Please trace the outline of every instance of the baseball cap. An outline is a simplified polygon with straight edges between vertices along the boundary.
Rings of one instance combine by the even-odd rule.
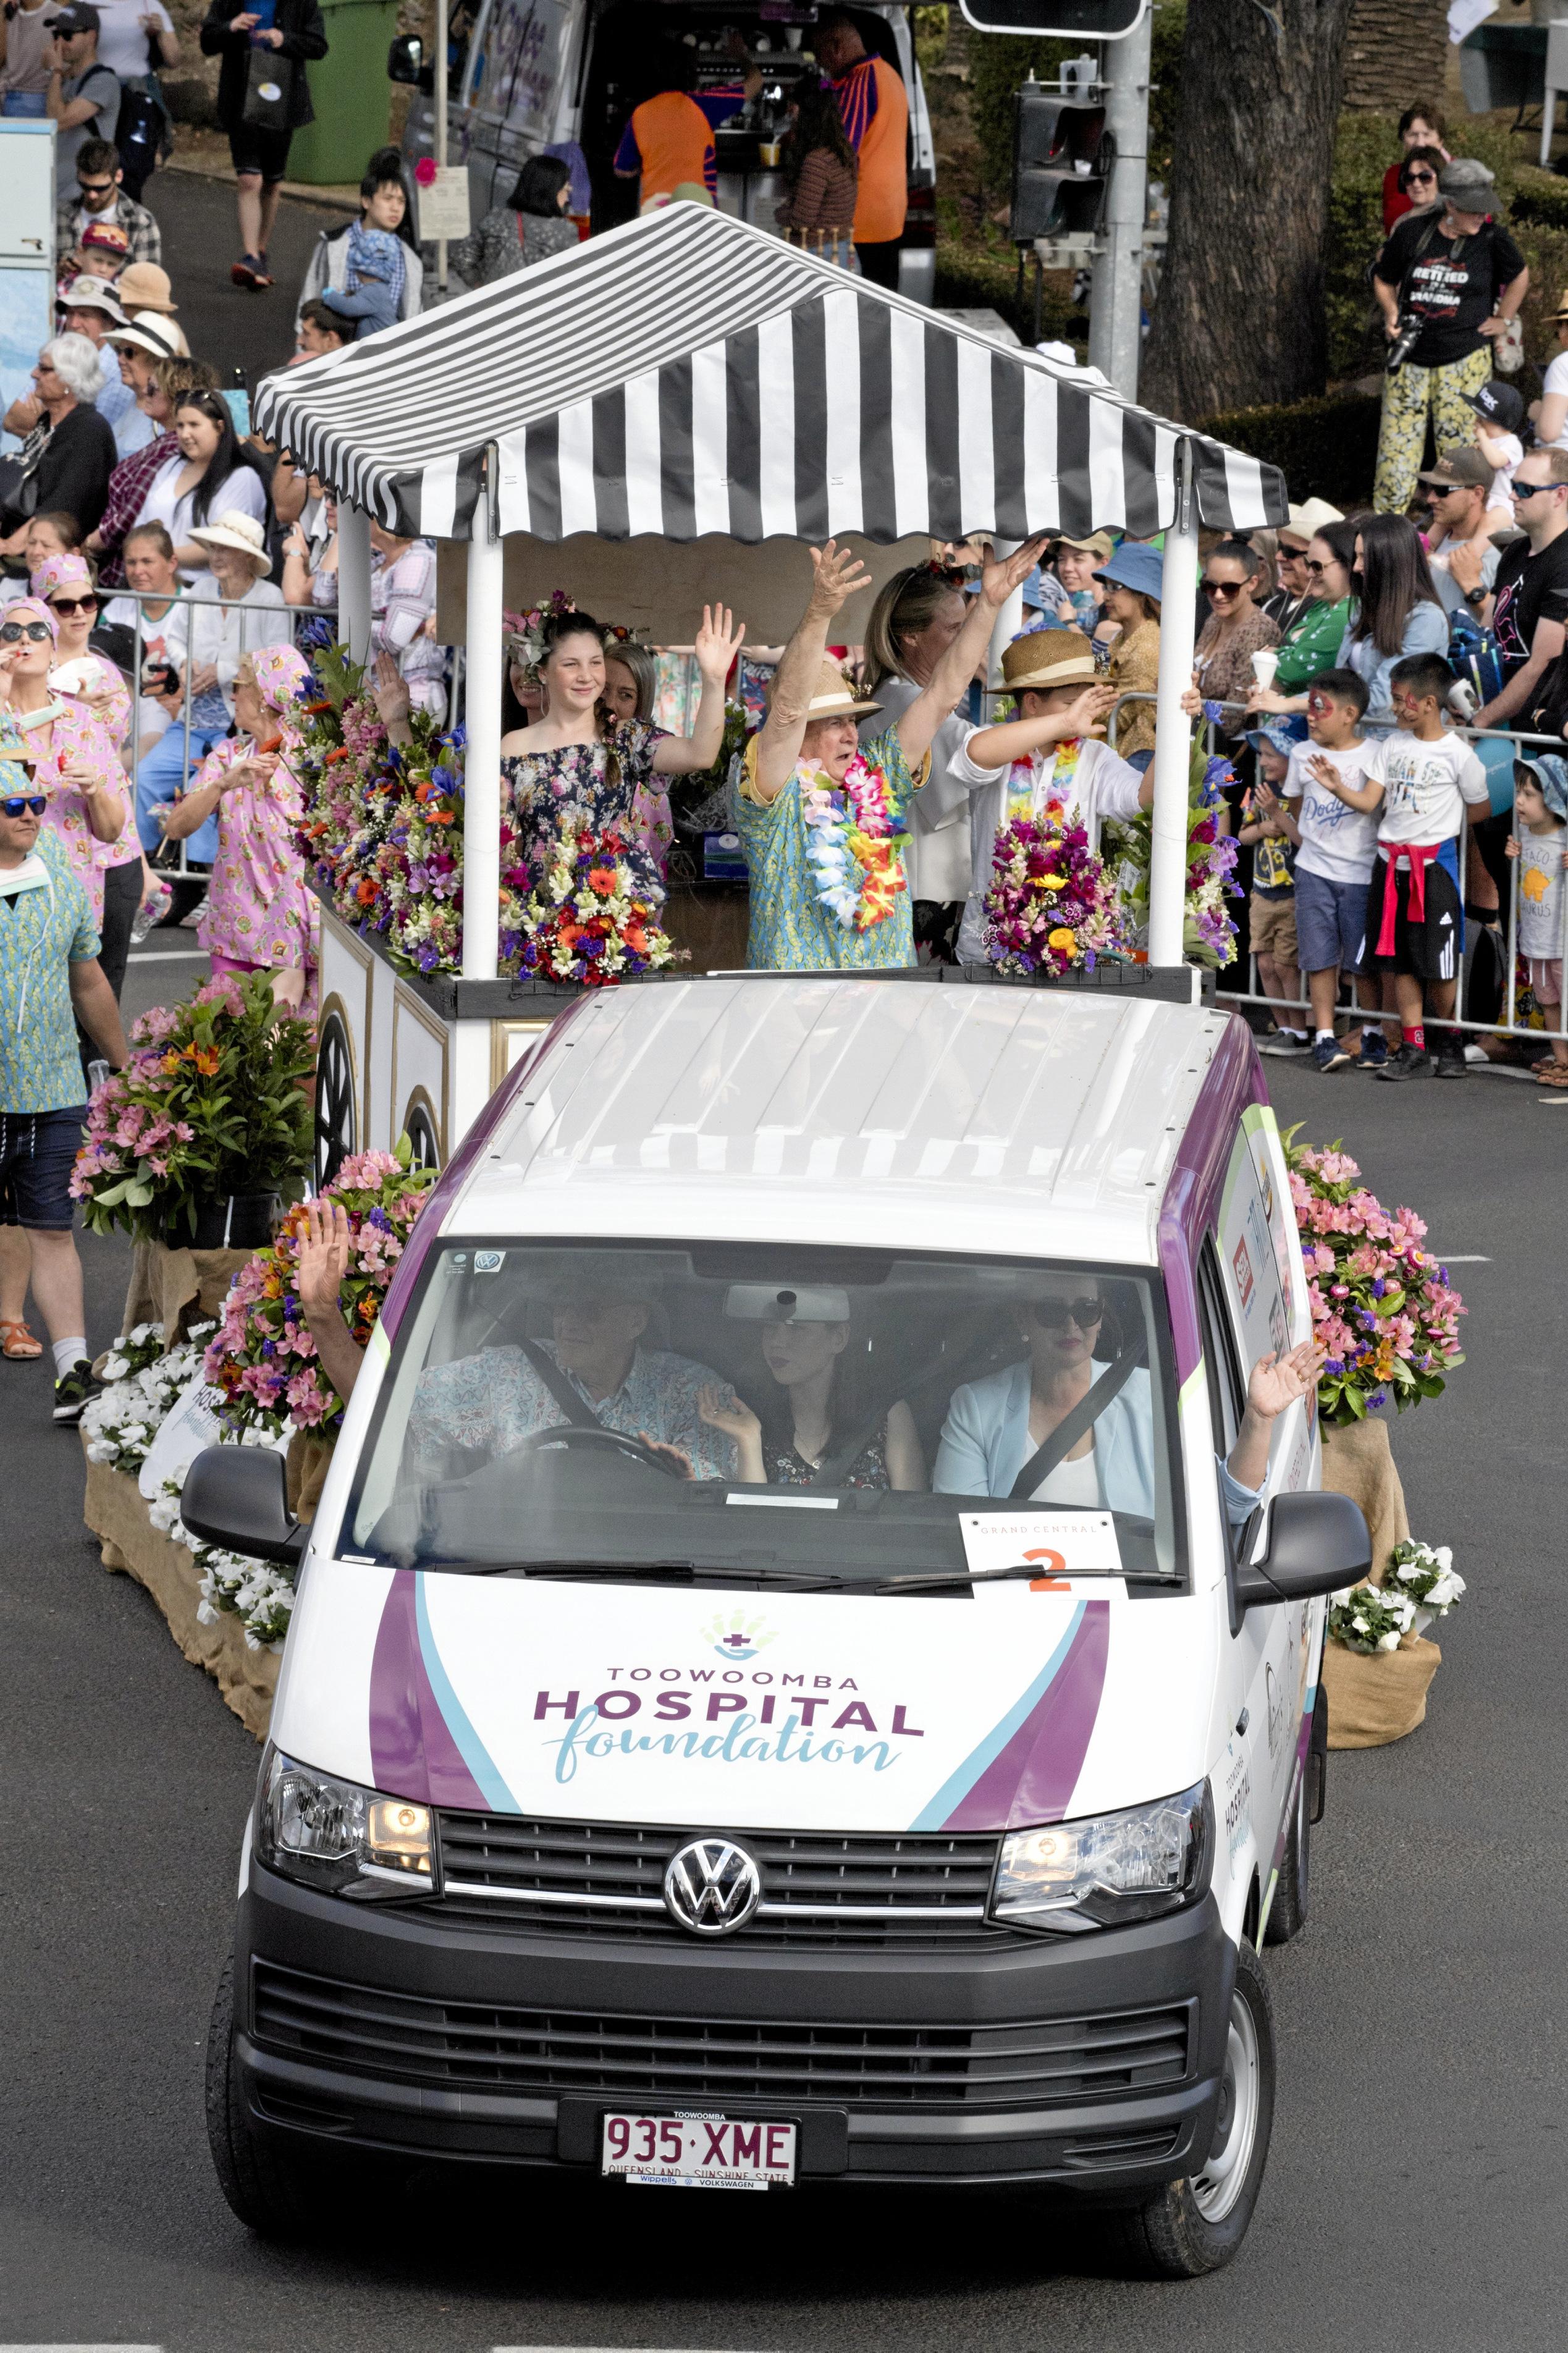
[[[72,0],[72,4],[62,8],[54,18],[51,29],[57,35],[72,35],[84,32],[99,33],[101,28],[101,18],[99,9],[90,4],[90,0]]]
[[[1478,449],[1461,447],[1437,461],[1434,468],[1419,473],[1416,480],[1446,491],[1458,487],[1489,489],[1494,479],[1494,470]]]
[[[1464,396],[1465,403],[1480,416],[1511,432],[1517,430],[1525,415],[1525,405],[1521,392],[1511,385],[1494,379],[1484,385],[1473,396]]]

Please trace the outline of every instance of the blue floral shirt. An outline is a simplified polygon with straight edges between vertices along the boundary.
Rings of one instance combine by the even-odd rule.
[[[36,871],[33,860],[41,860],[49,879],[42,887],[6,891],[17,880],[16,870],[0,870],[0,1113],[37,1113],[82,1105],[86,1093],[69,987],[69,965],[96,957],[100,945],[85,890],[52,836],[41,830],[35,851],[23,871]]]
[[[566,1423],[567,1417],[523,1349],[507,1345],[428,1369],[419,1376],[411,1423],[415,1449],[422,1455],[445,1443],[502,1456],[536,1430]],[[581,1420],[673,1445],[689,1457],[697,1479],[731,1478],[736,1468],[733,1440],[700,1419],[698,1392],[712,1385],[727,1409],[738,1402],[731,1385],[710,1368],[670,1352],[637,1348],[624,1386],[609,1397],[593,1400],[575,1377],[563,1367],[563,1377],[584,1401]],[[559,1361],[553,1344],[542,1342],[543,1352]]]
[[[751,968],[781,970],[868,969],[914,965],[910,894],[900,891],[888,917],[862,932],[841,923],[819,897],[807,859],[807,835],[799,776],[792,776],[772,803],[757,797],[754,780],[759,736],[753,735],[746,746],[740,786],[734,798],[734,820],[750,874],[750,923],[746,962]],[[919,779],[910,775],[895,726],[860,746],[866,759],[882,768],[894,812],[904,822]]]

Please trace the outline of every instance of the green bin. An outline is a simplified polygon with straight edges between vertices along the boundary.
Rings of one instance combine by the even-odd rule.
[[[397,29],[398,0],[321,0],[329,53],[306,68],[316,121],[294,134],[289,156],[288,177],[310,185],[357,184],[373,152],[388,142],[391,85],[386,71],[388,47]]]

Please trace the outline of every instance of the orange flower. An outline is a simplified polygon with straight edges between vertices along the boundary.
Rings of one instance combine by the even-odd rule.
[[[447,810],[434,810],[426,809],[425,815],[426,823],[434,825],[450,825],[454,820],[454,812]]]
[[[600,895],[608,895],[614,892],[616,879],[614,870],[601,865],[590,869],[588,878],[590,887]]]
[[[378,895],[376,883],[367,878],[360,881],[355,893],[357,901],[362,905],[368,906],[374,903]]]
[[[182,1058],[180,1050],[171,1049],[163,1056],[160,1067],[166,1075],[177,1073]]]
[[[193,1049],[191,1058],[197,1071],[205,1076],[216,1075],[218,1070],[220,1058],[216,1048]]]

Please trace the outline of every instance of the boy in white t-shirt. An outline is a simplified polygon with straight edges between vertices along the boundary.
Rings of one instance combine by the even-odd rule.
[[[1525,454],[1518,430],[1526,414],[1521,394],[1512,385],[1496,378],[1465,399],[1476,413],[1475,443],[1486,461],[1494,470],[1486,504],[1486,512],[1503,516],[1510,526],[1515,522],[1512,493],[1513,471]]]
[[[1557,1032],[1562,1027],[1563,961],[1564,870],[1568,860],[1568,766],[1557,754],[1514,762],[1516,831],[1507,844],[1507,856],[1518,860],[1518,948],[1528,963],[1529,983],[1549,1032]],[[1549,1053],[1533,1066],[1540,1084],[1568,1090],[1568,1038],[1552,1035]]]
[[[1363,739],[1359,729],[1368,703],[1367,683],[1352,670],[1321,672],[1307,689],[1309,742],[1294,747],[1283,788],[1285,828],[1296,843],[1297,923],[1300,966],[1308,975],[1314,1032],[1312,1052],[1317,1069],[1327,1073],[1352,1061],[1347,1046],[1333,1034],[1341,973],[1352,977],[1363,1015],[1377,1016],[1383,1003],[1380,982],[1371,974],[1365,954],[1367,901],[1376,855],[1377,811],[1383,797],[1383,744]],[[1375,1018],[1363,1020],[1358,1067],[1378,1070],[1388,1061],[1387,1042]]]
[[[1444,1026],[1452,1018],[1464,939],[1460,852],[1466,805],[1489,806],[1486,771],[1469,745],[1447,729],[1446,706],[1454,674],[1439,655],[1423,653],[1396,662],[1390,674],[1390,701],[1400,729],[1382,743],[1384,797],[1367,914],[1369,951],[1380,974],[1393,976],[1402,1032],[1400,1049],[1374,1076],[1388,1081],[1403,1080],[1430,1069],[1424,1007]],[[1436,1075],[1457,1079],[1466,1075],[1461,1034],[1445,1027],[1437,1035]]]
[[[957,948],[960,964],[985,963],[984,900],[992,880],[994,846],[1001,830],[1018,817],[1035,818],[1054,800],[1061,803],[1066,821],[1082,824],[1097,854],[1101,820],[1130,818],[1152,805],[1152,772],[1140,774],[1097,739],[1116,695],[1112,688],[1095,684],[1096,670],[1089,641],[1077,630],[1047,628],[1016,638],[1003,655],[1004,680],[1016,700],[1016,718],[973,730],[948,765],[949,788],[968,793],[971,817],[971,879]]]

